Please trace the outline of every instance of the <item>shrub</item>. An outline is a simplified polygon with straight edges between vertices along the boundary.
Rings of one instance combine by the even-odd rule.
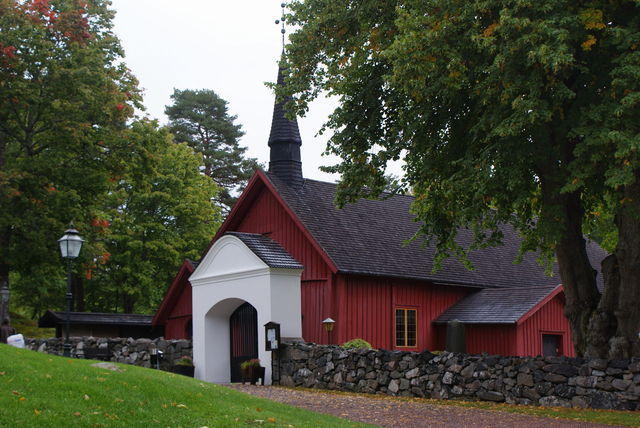
[[[194,366],[192,358],[188,356],[183,356],[176,360],[175,359],[174,365],[185,366]]]
[[[258,359],[250,359],[252,360],[244,361],[240,366],[241,370],[246,370],[250,368],[251,367],[260,367],[260,360]]]
[[[371,344],[364,340],[359,338],[355,338],[342,344],[342,347],[350,349],[372,349],[372,348]]]

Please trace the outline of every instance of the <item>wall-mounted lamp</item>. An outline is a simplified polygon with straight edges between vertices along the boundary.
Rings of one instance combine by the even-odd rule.
[[[325,330],[330,333],[331,332],[333,331],[335,323],[335,320],[334,320],[330,318],[327,318],[321,322]]]

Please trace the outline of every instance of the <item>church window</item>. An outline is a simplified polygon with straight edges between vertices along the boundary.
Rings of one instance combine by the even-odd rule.
[[[417,309],[401,308],[397,308],[395,312],[395,325],[396,347],[417,347]]]

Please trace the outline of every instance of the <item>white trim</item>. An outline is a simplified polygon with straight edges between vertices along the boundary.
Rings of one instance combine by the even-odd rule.
[[[191,282],[224,274],[231,274],[248,270],[265,269],[269,267],[256,255],[238,238],[232,235],[224,235],[211,247],[203,259],[189,278]],[[220,253],[227,253],[231,250],[237,253],[223,262],[232,266],[231,268],[220,271],[214,265],[217,260]],[[216,273],[209,273],[213,269]]]
[[[269,268],[269,270],[273,273],[280,275],[297,276],[301,276],[302,273],[304,269],[294,268]]]
[[[235,280],[236,279],[248,278],[266,275],[268,275],[270,271],[269,267],[256,269],[247,271],[241,271],[226,273],[219,275],[212,275],[195,279],[189,279],[190,283],[194,286],[200,286],[209,284]]]

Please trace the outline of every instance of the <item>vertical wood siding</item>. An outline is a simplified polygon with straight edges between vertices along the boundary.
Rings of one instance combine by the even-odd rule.
[[[340,342],[356,338],[365,339],[377,348],[391,349],[432,350],[436,349],[437,339],[432,322],[436,318],[447,308],[468,294],[467,290],[461,288],[437,286],[427,282],[365,277],[345,276],[343,281],[338,281],[338,286],[345,288],[344,293],[339,293],[344,300],[341,320],[339,320],[341,327],[339,338]],[[396,307],[417,309],[418,325],[416,348],[399,348],[395,346],[394,335],[394,315]]]
[[[321,325],[322,320],[328,317],[336,318],[336,314],[332,313],[332,274],[331,270],[322,257],[270,191],[263,191],[255,200],[240,223],[233,230],[240,232],[265,234],[278,243],[297,260],[304,265],[301,290],[302,300],[303,332],[303,339],[318,343],[328,343],[328,338]]]
[[[516,355],[516,325],[510,325],[490,324],[488,325],[467,325],[465,329],[467,345],[467,352],[473,354],[479,354],[484,352],[495,355],[511,356]]]
[[[563,355],[573,357],[575,356],[570,330],[569,323],[563,312],[564,308],[564,298],[562,293],[556,296],[544,305],[536,312],[517,327],[517,355],[524,356],[534,356],[542,354],[542,334],[546,333],[562,335],[562,349]]]
[[[305,268],[302,275],[302,280],[310,280],[329,279],[331,272],[322,257],[299,229],[288,214],[272,194],[268,191],[263,191],[256,199],[244,218],[235,230],[239,232],[265,234],[282,245],[294,258],[304,264]]]
[[[303,336],[305,340],[317,343],[327,343],[323,339],[323,328],[321,323],[327,313],[325,309],[324,294],[325,296],[327,286],[326,281],[320,281],[306,280],[301,282],[302,310],[302,324]]]
[[[166,339],[187,339],[186,330],[186,326],[192,315],[192,291],[190,283],[188,281],[188,274],[181,278],[182,283],[181,286],[182,291],[177,299],[175,304],[171,310],[166,323],[164,334]]]

